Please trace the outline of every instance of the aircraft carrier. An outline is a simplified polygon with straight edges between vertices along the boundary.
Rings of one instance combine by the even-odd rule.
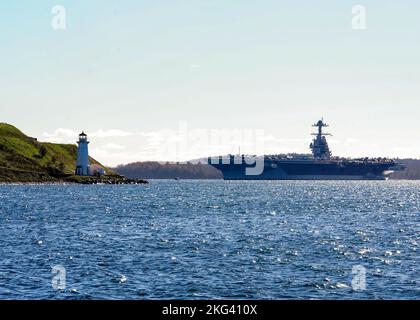
[[[221,171],[225,180],[386,180],[391,172],[404,170],[404,166],[392,159],[380,158],[360,158],[356,159],[350,158],[333,157],[327,142],[326,136],[331,135],[328,133],[324,133],[323,128],[328,126],[322,119],[312,126],[318,128],[317,132],[312,134],[315,136],[310,146],[312,154],[302,155],[297,154],[281,155],[250,156],[244,155],[229,155],[209,158],[208,163],[212,166]]]

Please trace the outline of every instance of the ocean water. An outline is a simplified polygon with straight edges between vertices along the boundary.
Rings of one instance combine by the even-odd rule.
[[[399,181],[351,182],[258,181],[250,182],[199,181],[153,181],[148,185],[118,186],[96,185],[0,185],[0,299],[305,299],[420,299],[419,245],[420,227],[420,183]]]

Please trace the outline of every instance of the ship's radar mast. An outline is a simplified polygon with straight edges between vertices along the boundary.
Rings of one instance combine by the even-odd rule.
[[[331,155],[328,144],[326,138],[326,136],[330,136],[332,134],[326,133],[322,131],[324,127],[328,127],[328,125],[321,119],[316,123],[312,126],[318,128],[318,132],[316,133],[312,133],[312,135],[316,136],[313,140],[313,141],[310,145],[314,158],[319,159],[330,159]]]

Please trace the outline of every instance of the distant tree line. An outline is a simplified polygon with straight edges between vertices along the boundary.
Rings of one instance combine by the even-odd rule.
[[[140,162],[125,165],[121,165],[113,169],[120,174],[131,179],[175,179],[179,178],[182,179],[221,179],[222,177],[221,173],[214,168],[206,164],[178,163]]]
[[[420,180],[420,160],[416,159],[403,159],[405,160],[400,160],[401,163],[407,167],[404,171],[395,172],[391,174],[391,179],[399,179],[416,180]]]

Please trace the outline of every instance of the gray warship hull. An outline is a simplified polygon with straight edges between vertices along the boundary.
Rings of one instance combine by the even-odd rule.
[[[247,168],[253,168],[245,163],[241,164],[234,164],[233,161],[227,164],[223,164],[221,160],[218,164],[213,161],[209,161],[209,164],[222,172],[224,180],[386,180],[390,173],[399,169],[397,164],[392,161],[380,162],[368,161],[370,162],[342,160],[337,161],[329,160],[322,161],[314,160],[272,160],[264,159],[264,167],[262,172],[258,174],[251,174],[247,173]]]

